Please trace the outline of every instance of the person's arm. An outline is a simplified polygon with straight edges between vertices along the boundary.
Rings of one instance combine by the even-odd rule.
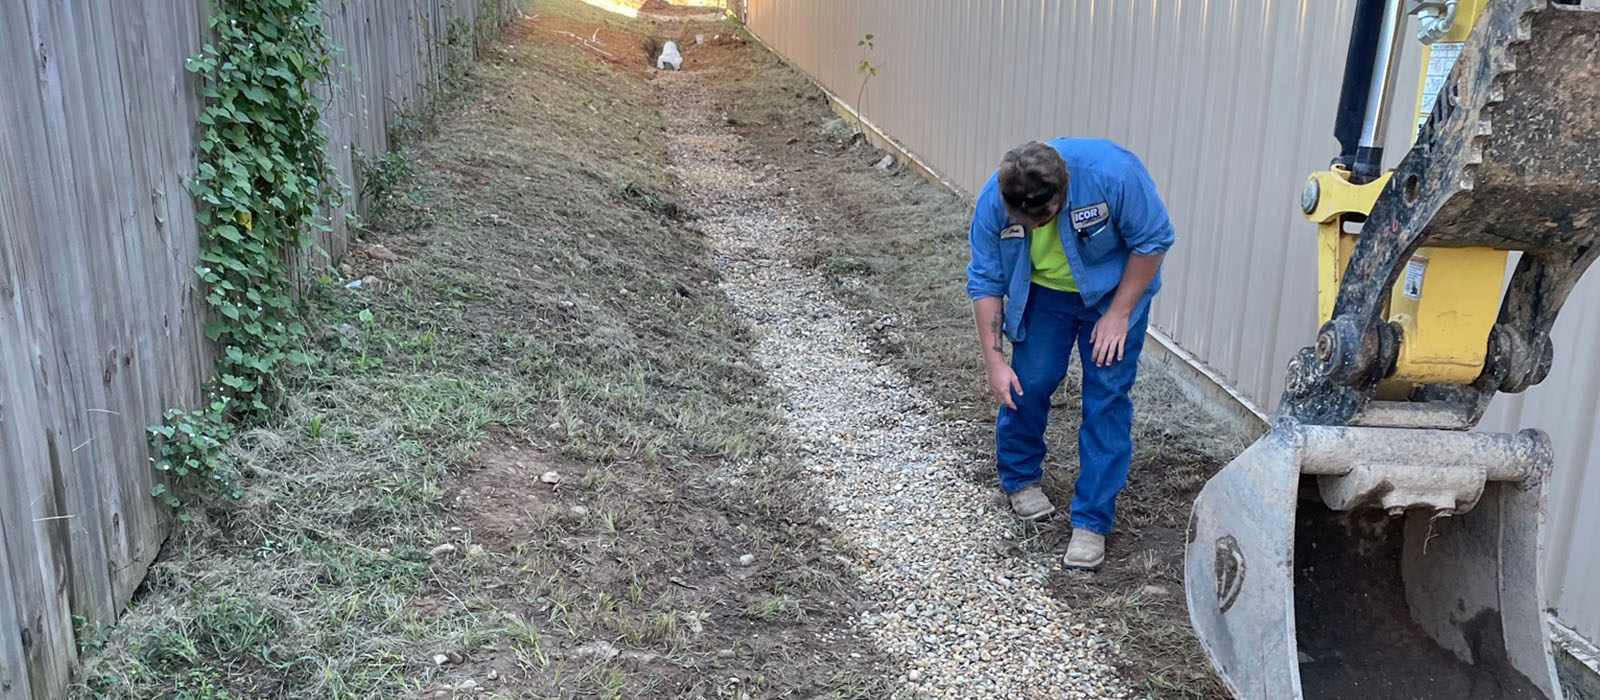
[[[995,181],[992,176],[977,198],[969,232],[970,254],[966,289],[973,302],[976,325],[990,391],[997,401],[1015,410],[1011,389],[1021,393],[1020,383],[1006,361],[1003,348],[1004,324],[1004,296],[1007,292],[1000,250],[1000,228],[1004,223],[1004,216],[1000,209]]]
[[[1118,231],[1131,253],[1109,307],[1091,331],[1092,358],[1097,366],[1106,366],[1122,360],[1132,313],[1159,269],[1165,254],[1175,240],[1174,230],[1154,183],[1142,163],[1132,159],[1117,194],[1115,205]]]
[[[974,311],[990,392],[998,402],[1014,410],[1016,406],[1011,395],[1012,390],[1019,396],[1023,393],[1018,379],[1006,360],[1003,349],[1003,318],[1004,302],[1001,297],[990,296],[974,299]]]
[[[1133,310],[1160,266],[1164,252],[1151,255],[1130,254],[1108,310],[1097,322],[1091,332],[1092,358],[1097,366],[1105,366],[1122,360]]]

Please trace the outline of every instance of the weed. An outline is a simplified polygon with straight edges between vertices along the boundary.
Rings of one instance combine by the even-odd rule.
[[[75,615],[72,617],[74,637],[77,641],[78,650],[80,654],[93,650],[98,650],[104,647],[109,636],[109,629],[98,621],[90,621],[82,615]]]
[[[835,252],[825,257],[819,266],[821,270],[831,276],[836,277],[850,275],[863,275],[871,273],[871,267],[863,259],[841,252]]]
[[[858,97],[855,106],[859,114],[865,117],[864,101],[864,93],[868,80],[877,75],[879,66],[869,61],[869,54],[875,48],[874,35],[868,32],[859,40],[857,45],[862,49],[863,55],[856,68],[856,73],[862,77],[861,85],[858,91]]]
[[[360,172],[360,193],[363,200],[370,203],[371,217],[383,219],[390,213],[399,184],[413,181],[416,174],[414,168],[404,152],[396,148],[375,157],[370,156],[358,150],[355,156]]]
[[[794,599],[785,595],[758,595],[747,601],[745,607],[746,613],[758,619],[769,620],[792,617],[798,614],[800,606]]]

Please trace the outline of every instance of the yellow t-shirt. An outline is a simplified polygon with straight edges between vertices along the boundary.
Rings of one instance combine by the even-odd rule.
[[[1075,281],[1058,235],[1057,220],[1053,218],[1048,224],[1030,230],[1029,237],[1030,256],[1032,264],[1032,282],[1058,291],[1073,292],[1078,291]]]

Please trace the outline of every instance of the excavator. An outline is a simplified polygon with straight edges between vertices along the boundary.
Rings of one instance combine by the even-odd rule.
[[[1318,333],[1288,364],[1286,386],[1266,433],[1207,482],[1194,502],[1186,533],[1185,590],[1195,634],[1228,691],[1241,700],[1341,700],[1353,698],[1560,700],[1543,597],[1540,544],[1554,450],[1542,430],[1501,433],[1473,430],[1498,392],[1519,393],[1544,380],[1553,364],[1550,330],[1571,291],[1600,248],[1600,0],[1356,0],[1334,134],[1340,150],[1328,169],[1310,175],[1301,194],[1302,211],[1317,227]],[[1399,161],[1386,169],[1382,158],[1402,51],[1414,25],[1424,53],[1414,141]]]

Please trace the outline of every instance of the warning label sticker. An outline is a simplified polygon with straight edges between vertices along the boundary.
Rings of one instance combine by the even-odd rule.
[[[1436,99],[1461,51],[1462,42],[1439,42],[1432,45],[1429,54],[1427,70],[1424,79],[1420,109],[1416,126],[1419,131],[1432,113]]]
[[[1405,268],[1401,291],[1402,296],[1415,300],[1419,299],[1423,283],[1424,275],[1427,264],[1427,259],[1415,255],[1408,262]]]

